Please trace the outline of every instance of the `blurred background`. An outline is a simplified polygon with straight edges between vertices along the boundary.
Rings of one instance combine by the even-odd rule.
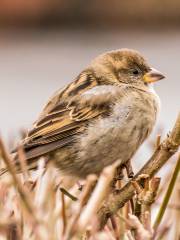
[[[156,89],[162,101],[162,109],[160,117],[160,124],[170,129],[178,112],[180,100],[179,94],[180,84],[179,76],[180,32],[180,2],[177,0],[152,0],[148,1],[138,0],[131,1],[107,0],[94,0],[90,1],[78,0],[33,0],[29,1],[23,0],[0,0],[0,102],[1,116],[0,120],[1,134],[7,138],[10,134],[16,136],[20,128],[28,128],[36,118],[42,107],[48,98],[54,91],[63,86],[68,82],[72,81],[77,75],[94,57],[103,52],[110,50],[124,47],[136,49],[143,53],[153,66],[163,72],[168,77],[164,81],[157,83]]]
[[[42,107],[50,96],[55,91],[74,79],[82,69],[88,65],[91,60],[99,54],[109,50],[125,47],[139,50],[149,61],[153,66],[165,74],[166,79],[156,84],[155,88],[161,99],[162,107],[158,123],[154,132],[154,136],[159,132],[167,133],[171,128],[179,111],[180,103],[180,75],[179,71],[180,65],[180,1],[176,0],[148,0],[150,1],[136,0],[132,1],[128,0],[95,0],[88,1],[82,0],[29,0],[0,0],[0,112],[0,133],[7,141],[11,138],[16,138],[21,128],[29,128],[40,112]],[[143,161],[147,160],[151,152],[142,150],[136,156],[138,164],[142,165]],[[148,142],[145,149],[150,149]]]

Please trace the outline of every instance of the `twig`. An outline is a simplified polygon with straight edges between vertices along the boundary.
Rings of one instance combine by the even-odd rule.
[[[65,201],[64,194],[65,193],[61,192],[61,196],[62,206],[62,214],[63,228],[62,233],[64,236],[66,229],[67,223],[66,216]]]
[[[115,216],[111,216],[110,220],[111,220],[112,227],[114,232],[115,238],[117,240],[119,240],[119,231],[117,223]]]
[[[119,237],[120,239],[124,239],[124,237],[127,223],[126,225],[126,222],[121,218],[124,218],[124,210],[126,209],[122,208],[118,211],[117,217],[119,218],[117,218],[119,231]]]
[[[140,240],[144,240],[144,239],[148,240],[152,239],[152,235],[149,231],[144,228],[143,223],[142,225],[138,218],[134,215],[129,214],[129,218],[128,220],[131,227],[132,228],[134,228],[136,233],[135,235],[136,235],[135,239]]]
[[[78,198],[74,196],[64,188],[62,187],[60,187],[60,191],[65,195],[71,199],[73,201],[77,201],[78,199]]]
[[[37,230],[33,232],[38,238],[38,240],[43,239],[47,239],[43,236],[46,234],[44,225],[40,223],[41,221],[42,220],[38,218],[35,207],[32,202],[32,194],[30,193],[25,185],[23,186],[18,177],[16,174],[16,171],[13,165],[13,161],[7,151],[1,138],[0,139],[0,153],[3,159],[12,178],[14,186],[16,186],[21,200],[25,209],[29,215],[30,219],[32,223],[33,228]]]
[[[11,175],[15,185],[16,185],[17,188],[21,198],[25,205],[27,210],[32,217],[35,222],[37,221],[36,217],[34,213],[34,208],[30,201],[31,197],[29,196],[30,194],[27,190],[27,188],[25,191],[25,186],[23,187],[17,176],[15,172],[15,170],[12,163],[12,160],[6,150],[3,142],[1,138],[0,139],[0,149],[2,157],[7,167],[9,172]]]
[[[83,207],[86,203],[94,187],[95,183],[97,179],[96,175],[90,175],[87,177],[87,181],[86,184],[83,189],[81,197],[79,203],[79,207],[77,211],[74,215],[69,224],[67,228],[67,230],[65,234],[64,239],[65,240],[71,239],[72,237],[75,233],[75,227],[77,226],[77,222],[79,218],[81,211]]]
[[[157,196],[157,192],[160,182],[160,178],[154,177],[151,181],[148,175],[140,175],[139,177],[139,181],[140,180],[144,179],[144,188],[136,181],[132,181],[132,183],[137,193],[137,200],[140,205],[140,215],[139,217],[144,227],[150,231],[151,231],[150,227],[151,217],[151,213],[150,209],[152,204],[155,200],[156,194]],[[147,219],[147,213],[148,211],[148,215],[149,219]]]
[[[176,153],[180,144],[180,112],[179,114],[174,127],[172,131],[168,137],[160,144],[159,148],[155,150],[154,154],[152,156],[149,160],[138,173],[134,176],[133,180],[137,180],[137,179],[140,174],[147,174],[151,177],[155,175],[168,160],[172,155]],[[102,229],[105,225],[108,219],[111,215],[115,213],[122,207],[123,207],[126,202],[132,198],[135,193],[134,188],[131,182],[129,182],[120,190],[118,195],[114,196],[116,195],[111,194],[106,204],[107,205],[102,206],[100,210],[97,212],[99,212],[99,216],[100,228]]]
[[[101,175],[94,191],[86,207],[83,211],[80,217],[78,225],[80,230],[83,231],[89,222],[92,217],[97,211],[108,192],[110,185],[111,182],[114,176],[116,168],[119,164],[119,160],[112,165],[109,166],[105,168],[104,169]]]
[[[178,211],[180,211],[180,204],[176,203],[178,204],[174,203],[169,203],[167,206],[167,208],[172,209]],[[157,202],[153,203],[159,207],[161,204],[160,202],[156,201]]]
[[[17,224],[13,224],[9,225],[9,227],[7,233],[7,240],[13,240],[22,239],[20,235],[20,231],[19,233],[18,229],[19,231],[18,226]]]
[[[161,141],[161,135],[158,135],[156,141],[156,148],[159,148]]]
[[[179,155],[177,163],[175,167],[174,172],[173,174],[170,182],[166,193],[161,206],[158,213],[157,217],[154,224],[154,228],[157,232],[158,225],[159,226],[164,215],[166,209],[168,205],[169,200],[170,198],[175,185],[180,168],[180,155]]]
[[[26,159],[24,151],[21,145],[20,145],[17,150],[18,152],[18,157],[20,164],[20,165],[25,182],[26,181],[27,181],[29,177],[30,179],[30,172],[29,174],[27,163],[25,159]]]
[[[128,215],[128,219],[123,217],[122,215],[118,213],[119,214],[117,214],[120,219],[126,223],[126,224],[129,228],[130,229],[134,229],[136,233],[136,238],[134,238],[138,240],[142,240],[147,239],[145,240],[151,239],[152,235],[148,230],[146,230],[139,220],[135,215],[129,214]]]

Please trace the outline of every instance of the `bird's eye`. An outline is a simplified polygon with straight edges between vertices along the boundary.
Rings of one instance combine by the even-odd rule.
[[[133,75],[137,76],[140,72],[139,73],[138,69],[135,69],[132,71]]]

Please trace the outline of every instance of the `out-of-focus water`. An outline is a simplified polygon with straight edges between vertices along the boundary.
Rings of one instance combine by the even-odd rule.
[[[152,65],[164,73],[167,77],[167,79],[156,84],[156,89],[162,101],[162,110],[160,116],[160,122],[168,128],[171,127],[179,110],[180,96],[180,81],[179,77],[180,73],[180,32],[176,31],[157,32],[129,31],[120,32],[114,31],[97,32],[89,31],[64,31],[60,32],[52,31],[11,32],[1,33],[0,42],[0,108],[1,112],[0,123],[0,133],[7,138],[10,134],[15,136],[20,127],[29,127],[35,119],[50,95],[56,90],[72,80],[91,60],[99,54],[109,50],[125,47],[136,49],[143,53]]]

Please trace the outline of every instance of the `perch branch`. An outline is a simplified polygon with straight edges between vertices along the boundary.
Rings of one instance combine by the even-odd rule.
[[[180,112],[177,119],[172,131],[167,137],[157,148],[152,156],[149,160],[135,176],[134,175],[133,181],[137,181],[139,175],[144,174],[148,174],[150,178],[154,176],[168,160],[171,156],[177,152],[180,144]],[[131,199],[134,196],[135,192],[134,188],[130,180],[119,192],[119,194],[115,195],[111,194],[109,197],[107,202],[100,208],[98,212],[98,216],[100,224],[100,228],[102,229],[105,225],[110,216],[111,216],[116,213],[119,209],[123,207],[125,203]]]

